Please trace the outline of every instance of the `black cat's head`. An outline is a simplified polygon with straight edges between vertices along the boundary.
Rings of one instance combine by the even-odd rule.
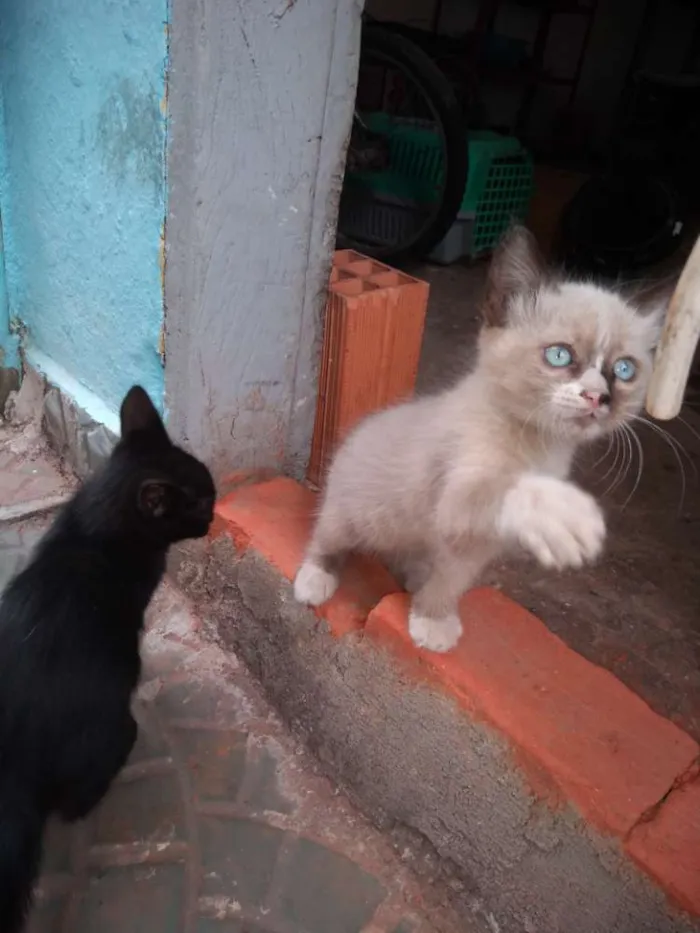
[[[159,414],[143,388],[135,386],[126,394],[121,407],[121,438],[107,466],[108,485],[114,490],[118,486],[120,521],[123,530],[138,535],[157,546],[166,546],[177,541],[205,536],[213,518],[215,486],[207,466],[171,442]]]

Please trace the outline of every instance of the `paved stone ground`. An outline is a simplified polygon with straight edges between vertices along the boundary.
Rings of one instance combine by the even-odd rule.
[[[424,880],[436,867],[407,850],[399,855],[318,771],[312,758],[290,737],[237,660],[206,640],[206,623],[197,619],[180,593],[166,584],[155,598],[143,647],[145,674],[135,706],[141,730],[132,758],[98,811],[77,827],[52,824],[47,836],[43,871],[27,933],[336,933],[464,933],[471,924],[452,916],[429,881],[418,882],[412,868],[418,868]],[[43,496],[48,503],[69,490],[71,483],[54,468],[37,436],[0,430],[0,507],[18,505],[26,495],[34,512]],[[41,513],[22,521],[0,521],[0,586],[18,570],[51,518]],[[37,480],[31,490],[12,479],[21,474]]]

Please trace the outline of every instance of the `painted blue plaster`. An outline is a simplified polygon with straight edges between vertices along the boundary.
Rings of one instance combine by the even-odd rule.
[[[9,304],[5,271],[2,224],[2,218],[0,214],[0,367],[19,369],[18,336],[10,331],[10,323]]]
[[[0,72],[5,114],[6,175],[2,189],[7,288],[10,314],[25,326],[27,346],[52,360],[114,410],[131,384],[139,381],[162,407],[163,371],[159,350],[163,305],[160,256],[166,206],[165,161],[166,126],[163,111],[167,54],[167,0],[0,0]]]
[[[9,303],[5,270],[2,205],[4,200],[3,196],[5,184],[7,179],[6,158],[6,151],[4,135],[4,117],[2,88],[0,84],[0,367],[19,368],[18,337],[10,331],[10,320]]]

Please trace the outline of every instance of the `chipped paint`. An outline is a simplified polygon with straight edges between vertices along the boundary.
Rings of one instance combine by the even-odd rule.
[[[271,15],[273,23],[277,26],[286,15],[295,7],[297,0],[285,0]]]
[[[165,222],[163,222],[160,233],[159,252],[159,267],[160,273],[161,295],[165,295],[165,281],[166,259],[166,229]]]
[[[166,352],[165,287],[166,259],[167,254],[166,243],[166,224],[164,222],[161,228],[159,252],[160,281],[163,310],[163,314],[160,326],[158,344],[158,352],[163,368],[166,366]]]
[[[3,229],[3,219],[0,213],[0,344],[3,350],[3,355],[1,365],[19,369],[18,341],[12,331],[10,306],[6,280]],[[6,188],[9,180],[5,164],[4,114],[2,87],[0,83],[0,206],[6,199],[7,195]]]
[[[170,44],[170,24],[166,22],[163,29],[167,53],[166,55],[164,71],[163,93],[160,102],[160,107],[162,118],[166,121],[168,113],[169,74]]]
[[[198,903],[200,912],[205,915],[220,921],[236,917],[241,913],[242,908],[240,902],[234,899],[223,896],[201,896]]]

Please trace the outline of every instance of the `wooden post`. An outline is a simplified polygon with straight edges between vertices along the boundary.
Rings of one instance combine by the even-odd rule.
[[[682,272],[670,303],[654,365],[654,370],[648,391],[646,407],[649,414],[658,420],[670,420],[680,413],[693,360],[700,335],[700,238],[698,238]]]

